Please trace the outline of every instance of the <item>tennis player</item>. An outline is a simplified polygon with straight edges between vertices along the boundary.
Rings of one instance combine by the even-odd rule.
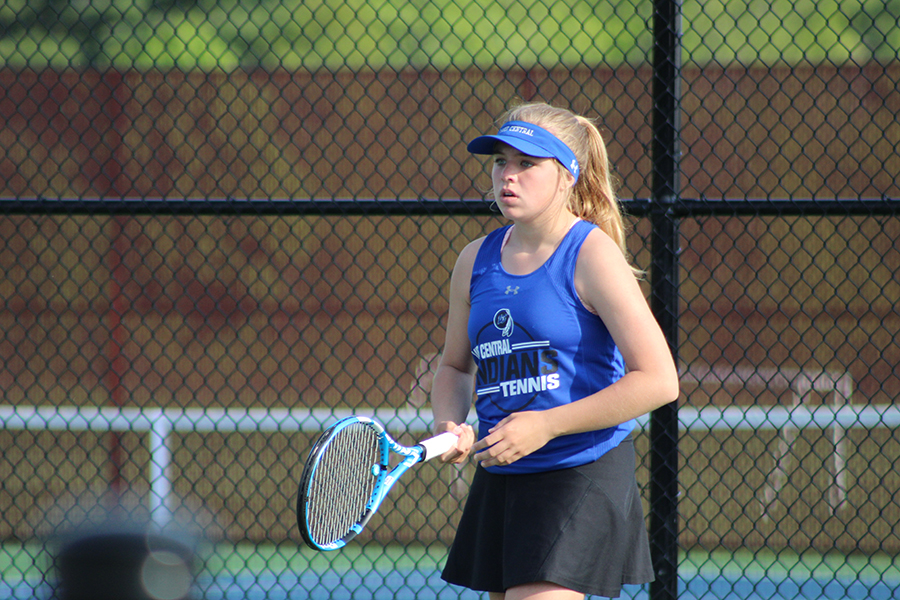
[[[678,398],[678,375],[665,339],[652,315],[626,257],[623,220],[613,186],[606,146],[593,121],[547,104],[525,104],[508,111],[497,134],[478,137],[467,145],[471,153],[491,156],[494,202],[511,223],[466,246],[459,256],[452,275],[445,345],[434,379],[431,399],[437,431],[456,431],[461,440],[440,459],[459,464],[472,452],[478,468],[442,576],[450,583],[490,593],[491,600],[571,600],[588,594],[618,598],[623,584],[640,584],[653,580],[647,535],[635,476],[634,419]],[[479,437],[465,422],[474,395]]]

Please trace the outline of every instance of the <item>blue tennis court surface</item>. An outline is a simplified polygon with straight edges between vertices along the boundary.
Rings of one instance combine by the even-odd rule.
[[[194,598],[206,600],[433,600],[454,599],[467,600],[484,599],[483,595],[449,586],[441,580],[438,570],[382,573],[288,573],[251,575],[231,577],[199,578]],[[791,578],[775,579],[770,577],[724,576],[711,577],[697,574],[689,578],[681,577],[679,595],[680,600],[841,600],[900,600],[900,582],[854,580],[850,581],[810,579],[800,582]],[[49,597],[49,591],[39,581],[0,582],[0,600],[32,600]],[[649,596],[645,586],[628,586],[623,592],[622,598],[646,600]]]
[[[868,582],[860,580],[852,581],[810,579],[803,581],[791,579],[775,579],[767,577],[756,579],[744,576],[734,578],[723,576],[712,578],[705,576],[697,576],[690,579],[681,578],[679,598],[686,600],[784,600],[792,599],[867,600],[887,600],[900,599],[900,585],[878,581]]]
[[[445,550],[396,546],[352,548],[343,553],[314,553],[303,548],[266,545],[226,546],[217,546],[205,562],[207,570],[197,577],[192,599],[201,600],[485,600],[485,595],[448,585],[439,578]],[[682,557],[679,567],[679,600],[900,600],[900,558],[886,554],[877,557],[763,552],[711,553],[691,551]],[[0,600],[42,600],[50,597],[50,589],[42,579],[38,551],[35,547],[15,549],[8,545],[0,563]],[[636,600],[649,600],[648,586],[626,586],[621,598]]]
[[[402,600],[485,599],[485,595],[447,585],[440,578],[439,572],[434,571],[427,573],[418,572],[370,573],[365,575],[353,574],[282,574],[242,580],[200,582],[205,592],[201,596],[207,600],[347,600]],[[805,580],[738,577],[694,575],[689,579],[680,577],[679,596],[680,600],[840,600],[900,600],[900,585],[876,581]],[[629,586],[623,591],[622,598],[646,600],[649,596],[646,586]]]

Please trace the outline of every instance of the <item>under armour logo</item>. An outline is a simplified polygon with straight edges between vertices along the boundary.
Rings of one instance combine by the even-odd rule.
[[[511,286],[507,286],[505,293],[507,295],[511,294],[515,295],[518,293],[519,287],[520,286],[514,286],[516,287]]]

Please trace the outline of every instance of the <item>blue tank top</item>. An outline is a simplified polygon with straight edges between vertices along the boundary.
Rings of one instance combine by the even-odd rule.
[[[596,225],[580,220],[570,229],[557,249],[541,267],[528,275],[511,275],[501,265],[502,242],[510,225],[491,232],[483,241],[473,266],[470,288],[471,307],[468,325],[468,333],[477,367],[476,384],[476,407],[479,423],[479,437],[485,437],[490,428],[511,413],[523,411],[540,411],[579,400],[608,386],[624,375],[624,361],[603,321],[586,308],[578,297],[574,285],[575,264],[583,242]],[[555,438],[538,451],[509,465],[487,468],[494,473],[522,473],[546,471],[588,464],[618,445],[635,426],[632,420],[616,427]]]

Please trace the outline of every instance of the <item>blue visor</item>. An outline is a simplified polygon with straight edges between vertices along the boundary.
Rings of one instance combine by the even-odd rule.
[[[496,135],[487,135],[478,137],[471,141],[467,146],[468,151],[474,154],[490,155],[494,154],[496,142],[502,142],[529,156],[545,158],[555,158],[570,172],[577,181],[579,172],[579,165],[575,155],[568,146],[547,130],[527,122],[517,121],[509,121],[502,126]]]

